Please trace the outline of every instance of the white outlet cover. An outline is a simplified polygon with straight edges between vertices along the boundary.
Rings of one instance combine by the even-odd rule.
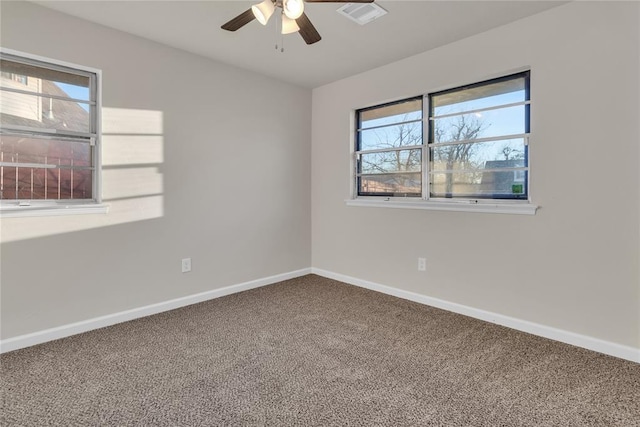
[[[191,270],[191,258],[184,258],[186,259],[182,259],[181,265],[182,267],[182,271],[183,273],[192,271]]]

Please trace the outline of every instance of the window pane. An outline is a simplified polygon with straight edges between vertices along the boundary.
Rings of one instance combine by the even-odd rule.
[[[456,113],[508,104],[513,103],[526,101],[525,81],[525,77],[520,77],[507,80],[448,91],[431,96],[431,102],[434,116]]]
[[[30,168],[20,167],[0,167],[2,171],[2,183],[0,187],[0,199],[5,200],[51,200],[74,199],[92,199],[92,179],[91,170]]]
[[[92,175],[90,170],[29,168],[21,167],[0,167],[1,172],[0,199],[5,200],[49,200],[72,199],[92,199]]]
[[[477,143],[437,146],[431,149],[431,171],[458,170],[472,170],[488,168],[519,167],[525,167],[525,154],[526,146],[523,138],[515,139]]]
[[[0,100],[0,125],[12,125],[23,126],[41,129],[55,129],[60,132],[68,131],[91,133],[89,105],[86,104],[19,93],[3,91]]]
[[[3,135],[0,139],[0,171],[0,198],[5,199],[92,199],[92,148],[88,143],[45,139],[17,137]],[[3,165],[15,163],[16,167]]]
[[[359,187],[358,192],[359,195],[376,195],[399,196],[421,197],[422,186],[421,173],[409,173],[389,175],[363,175],[358,180]]]
[[[87,101],[90,100],[90,81],[89,77],[72,73],[44,68],[3,59],[0,62],[0,86],[7,88],[73,98]]]
[[[88,167],[92,165],[92,147],[87,142],[79,142],[50,139],[27,137],[22,137],[2,135],[0,138],[0,155],[3,162],[38,163],[53,165],[83,166]]]
[[[360,146],[359,150],[369,150],[401,147],[408,146],[422,145],[422,122],[412,122],[386,127],[360,131]]]
[[[422,98],[409,100],[374,108],[359,111],[359,128],[367,128],[392,124],[413,120],[418,120],[422,118]]]
[[[492,171],[484,171],[480,170],[476,172],[435,173],[431,174],[431,197],[470,197],[477,198],[516,199],[526,199],[525,173],[521,171],[507,170],[498,172]]]
[[[360,163],[360,173],[367,174],[393,173],[398,172],[419,172],[421,169],[421,149],[415,149],[413,150],[404,150],[385,152],[368,153],[359,155]]]
[[[433,142],[451,142],[474,139],[527,133],[526,132],[525,123],[525,105],[460,115],[433,120],[434,126]]]

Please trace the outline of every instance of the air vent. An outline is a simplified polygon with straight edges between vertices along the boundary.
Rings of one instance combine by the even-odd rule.
[[[338,9],[337,12],[356,22],[361,25],[364,25],[371,22],[384,15],[387,14],[387,11],[375,3],[348,3]]]

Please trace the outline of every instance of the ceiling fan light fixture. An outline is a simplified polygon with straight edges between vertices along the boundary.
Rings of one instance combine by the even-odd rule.
[[[288,17],[284,14],[282,14],[282,28],[281,33],[284,34],[288,34],[298,32],[300,29],[296,21],[297,20],[292,19]]]
[[[304,4],[303,0],[283,0],[282,7],[285,15],[289,18],[293,20],[297,19],[303,14],[304,10]]]
[[[269,19],[274,12],[275,8],[274,4],[272,0],[265,0],[260,3],[252,6],[251,5],[251,9],[255,17],[262,25],[266,25]]]

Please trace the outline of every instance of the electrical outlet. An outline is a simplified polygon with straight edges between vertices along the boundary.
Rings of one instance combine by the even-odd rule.
[[[426,258],[418,258],[418,270],[421,271],[426,271]]]
[[[191,270],[191,258],[184,258],[181,263],[182,269],[182,273],[190,272]]]

